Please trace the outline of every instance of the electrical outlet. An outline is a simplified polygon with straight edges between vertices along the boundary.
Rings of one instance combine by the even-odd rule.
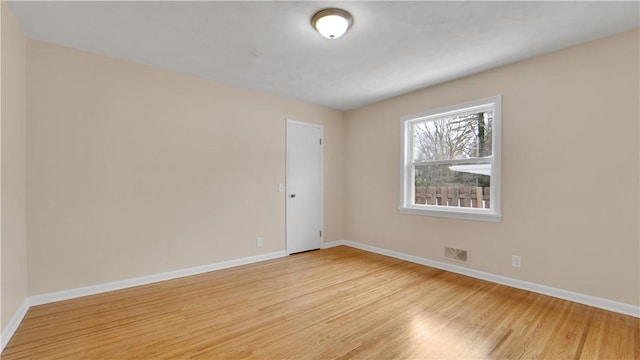
[[[262,247],[263,245],[263,239],[262,237],[258,237],[257,239],[256,237],[256,246],[258,247]]]
[[[515,268],[521,268],[521,257],[516,255],[513,255],[512,258],[512,266]]]

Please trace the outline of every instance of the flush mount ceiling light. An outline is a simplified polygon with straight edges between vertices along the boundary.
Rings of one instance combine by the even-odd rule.
[[[334,8],[327,8],[319,11],[312,16],[311,23],[314,28],[324,37],[332,40],[341,37],[349,29],[353,22],[352,16],[345,10]]]

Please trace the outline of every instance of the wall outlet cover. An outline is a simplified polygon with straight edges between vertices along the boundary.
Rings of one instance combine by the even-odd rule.
[[[521,268],[521,257],[516,255],[513,255],[512,258],[512,266],[515,268]]]

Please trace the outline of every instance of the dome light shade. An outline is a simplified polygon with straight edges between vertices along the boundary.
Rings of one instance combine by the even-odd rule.
[[[314,14],[311,20],[312,26],[323,36],[328,39],[334,40],[342,36],[349,29],[353,22],[352,16],[344,10],[333,8],[322,10]]]

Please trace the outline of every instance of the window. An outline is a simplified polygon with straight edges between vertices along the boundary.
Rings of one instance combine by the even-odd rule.
[[[400,211],[406,213],[500,222],[500,165],[501,97],[497,96],[447,108],[402,117],[401,121],[402,147],[401,151],[402,157]]]

